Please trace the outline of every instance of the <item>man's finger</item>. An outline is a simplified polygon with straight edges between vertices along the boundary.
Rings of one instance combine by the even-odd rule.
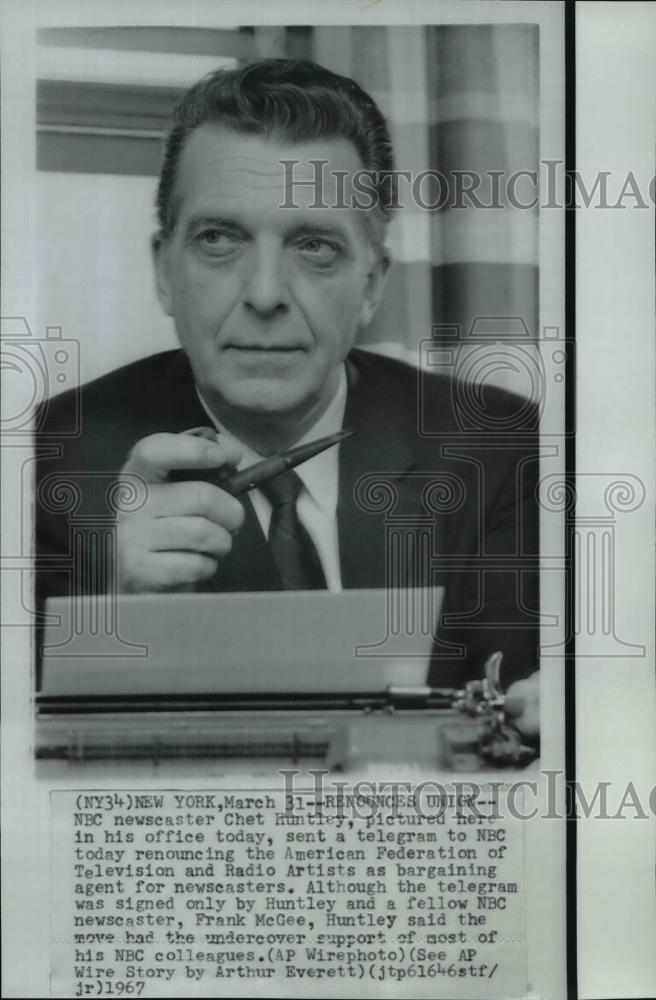
[[[139,582],[139,591],[148,590],[169,590],[178,588],[210,578],[216,571],[218,563],[216,559],[206,554],[190,552],[151,552],[146,568],[140,573]]]
[[[506,716],[512,720],[517,729],[525,735],[533,737],[539,734],[539,673],[534,673],[531,677],[517,681],[510,685],[506,694],[504,709]]]
[[[155,518],[186,517],[202,517],[222,526],[231,532],[236,531],[242,526],[245,514],[242,504],[235,498],[217,486],[203,481],[153,485],[150,492],[149,514]]]
[[[150,552],[181,551],[205,554],[217,558],[227,555],[232,546],[232,537],[229,530],[203,517],[168,517],[155,519],[146,523],[140,533],[140,544]]]
[[[233,467],[238,464],[242,456],[240,451],[236,446],[223,442],[215,442],[190,434],[179,434],[159,433],[142,439],[134,445],[123,468],[122,472],[139,475],[148,483],[164,483],[172,470],[186,470],[219,468],[225,465]]]

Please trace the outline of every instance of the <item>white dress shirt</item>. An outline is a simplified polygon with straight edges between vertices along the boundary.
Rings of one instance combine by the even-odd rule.
[[[296,467],[296,471],[303,485],[297,501],[297,510],[299,518],[313,540],[323,568],[328,589],[332,591],[342,591],[336,511],[338,495],[339,467],[338,463],[340,443],[317,455]],[[338,388],[326,410],[312,426],[295,444],[300,445],[337,432],[342,429],[347,387],[345,371],[343,364],[340,368]],[[261,460],[262,456],[242,442],[220,424],[213,415],[199,391],[199,398],[206,412],[224,440],[234,442],[244,454],[237,469],[242,470]],[[264,534],[268,538],[271,515],[271,504],[259,489],[250,490],[249,496]]]

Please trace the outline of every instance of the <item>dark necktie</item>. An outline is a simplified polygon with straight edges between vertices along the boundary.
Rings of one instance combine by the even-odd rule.
[[[318,554],[311,538],[299,519],[296,508],[296,502],[303,485],[297,474],[292,469],[270,480],[259,487],[271,504],[272,512],[269,533],[269,546],[284,589],[289,590],[313,590],[326,588],[326,580]]]

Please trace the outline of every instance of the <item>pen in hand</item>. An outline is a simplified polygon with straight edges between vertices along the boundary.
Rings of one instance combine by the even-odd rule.
[[[232,495],[237,496],[255,488],[306,461],[355,433],[351,430],[344,430],[305,444],[293,447],[279,454],[270,456],[241,471],[225,476],[219,484],[221,488]],[[216,442],[216,432],[210,428],[200,427],[186,432]],[[182,477],[174,473],[171,478],[178,479]],[[186,480],[189,474],[183,476]]]

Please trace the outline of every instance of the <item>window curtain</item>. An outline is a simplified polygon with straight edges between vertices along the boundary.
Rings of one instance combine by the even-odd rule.
[[[463,339],[471,333],[538,337],[538,210],[512,206],[507,191],[511,176],[516,175],[514,201],[527,205],[538,193],[535,184],[519,171],[539,171],[538,26],[509,24],[394,27],[314,28],[313,55],[318,62],[354,77],[375,98],[390,123],[398,170],[409,170],[415,178],[421,171],[436,170],[443,179],[440,190],[426,178],[419,192],[424,204],[445,203],[432,210],[413,204],[408,187],[392,227],[391,244],[395,261],[382,309],[362,337],[362,344],[417,359],[417,343],[431,336],[438,342],[452,336],[455,327]],[[461,190],[473,184],[460,171],[481,178],[474,192],[479,202],[475,206]]]

